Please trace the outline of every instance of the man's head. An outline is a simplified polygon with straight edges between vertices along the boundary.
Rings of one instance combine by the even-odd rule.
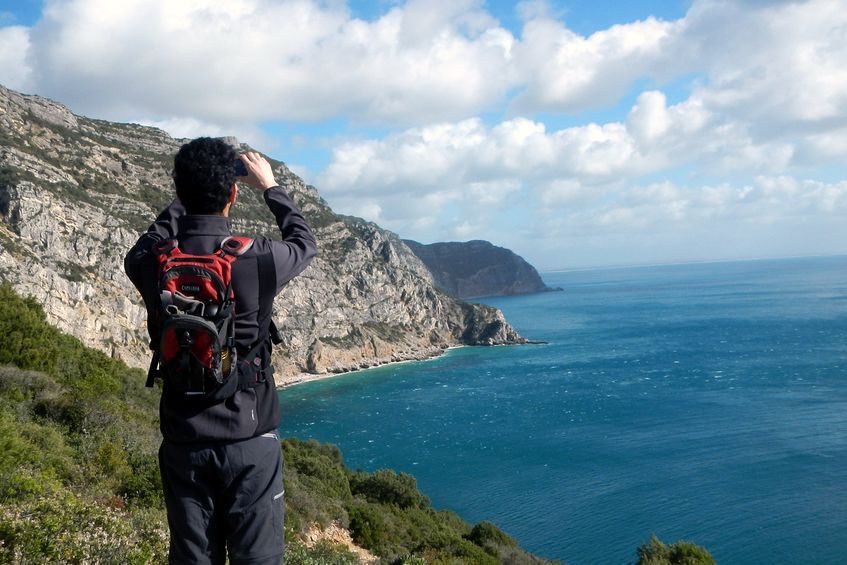
[[[233,163],[237,157],[236,151],[221,139],[201,137],[182,146],[174,159],[173,177],[177,195],[189,214],[221,214],[234,196],[233,189],[236,179]]]

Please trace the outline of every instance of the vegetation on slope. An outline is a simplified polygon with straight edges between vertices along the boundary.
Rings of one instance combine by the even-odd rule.
[[[144,389],[144,375],[46,324],[42,307],[33,299],[20,299],[7,284],[0,288],[0,562],[156,563],[166,561],[167,533],[156,454],[160,442],[157,421],[157,393]],[[482,536],[471,542],[471,528],[452,513],[432,510],[410,476],[383,470],[372,474],[346,469],[336,447],[291,439],[284,441],[286,468],[288,563],[355,562],[351,553],[324,543],[309,551],[297,543],[297,536],[316,522],[323,524],[339,521],[353,530],[354,539],[389,561],[415,554],[431,562],[496,563],[497,544]],[[527,555],[525,563],[542,562]],[[524,554],[510,545],[507,551]]]
[[[46,324],[43,308],[33,299],[20,299],[8,285],[0,285],[0,563],[108,563],[133,564],[166,562],[168,536],[156,455],[160,439],[157,412],[158,393],[143,388],[144,375]],[[335,446],[289,439],[282,441],[285,459],[287,564],[344,565],[358,562],[347,549],[324,541],[309,549],[298,539],[312,524],[340,523],[351,530],[354,540],[380,557],[384,563],[419,564],[524,564],[549,563],[521,550],[513,539],[486,521],[472,527],[452,512],[434,510],[409,475],[386,470],[370,473],[348,470]],[[675,549],[655,540],[639,550],[640,564],[712,563],[711,558],[695,561],[692,548]]]

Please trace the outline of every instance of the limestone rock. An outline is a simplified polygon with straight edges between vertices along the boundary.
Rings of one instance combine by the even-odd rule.
[[[85,342],[140,368],[150,361],[142,300],[123,273],[122,257],[173,196],[170,174],[173,156],[184,141],[173,139],[161,130],[132,124],[115,124],[74,115],[60,105],[42,98],[22,95],[0,87],[0,280],[11,283],[20,293],[35,296],[45,307],[49,321]],[[453,345],[520,343],[524,341],[494,308],[463,303],[435,288],[428,269],[398,236],[364,220],[334,214],[315,188],[307,185],[282,163],[273,162],[276,178],[301,207],[319,239],[319,257],[276,298],[276,318],[285,340],[275,351],[277,372],[281,378],[303,372],[322,374],[345,371],[404,359],[425,358]],[[280,236],[259,192],[244,187],[231,216],[236,234]]]

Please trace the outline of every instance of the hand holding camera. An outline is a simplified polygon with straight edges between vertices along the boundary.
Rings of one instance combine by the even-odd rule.
[[[275,186],[277,186],[270,163],[261,154],[254,152],[247,152],[240,155],[236,160],[234,165],[238,182],[242,182],[263,191]]]

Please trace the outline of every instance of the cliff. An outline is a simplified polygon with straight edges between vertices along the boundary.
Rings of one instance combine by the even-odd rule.
[[[149,362],[143,304],[122,271],[122,257],[174,194],[169,174],[173,157],[184,140],[173,139],[161,130],[132,124],[118,124],[78,116],[53,101],[0,88],[0,281],[10,282],[18,292],[36,297],[44,306],[50,322],[86,343],[140,368]],[[276,178],[300,206],[316,232],[320,250],[318,258],[276,300],[277,321],[286,340],[275,352],[278,375],[283,380],[299,373],[340,372],[398,360],[427,357],[449,346],[520,343],[524,341],[495,308],[462,303],[435,287],[429,271],[398,236],[364,220],[336,215],[313,187],[307,185],[283,164],[274,162]],[[231,215],[235,234],[280,236],[258,192],[243,189]]]
[[[403,241],[427,267],[432,275],[436,286],[449,293],[461,298],[502,295],[526,294],[549,290],[543,282],[536,269],[521,257],[508,249],[496,246],[486,241],[477,240],[466,242],[445,242],[426,245],[410,240]]]

